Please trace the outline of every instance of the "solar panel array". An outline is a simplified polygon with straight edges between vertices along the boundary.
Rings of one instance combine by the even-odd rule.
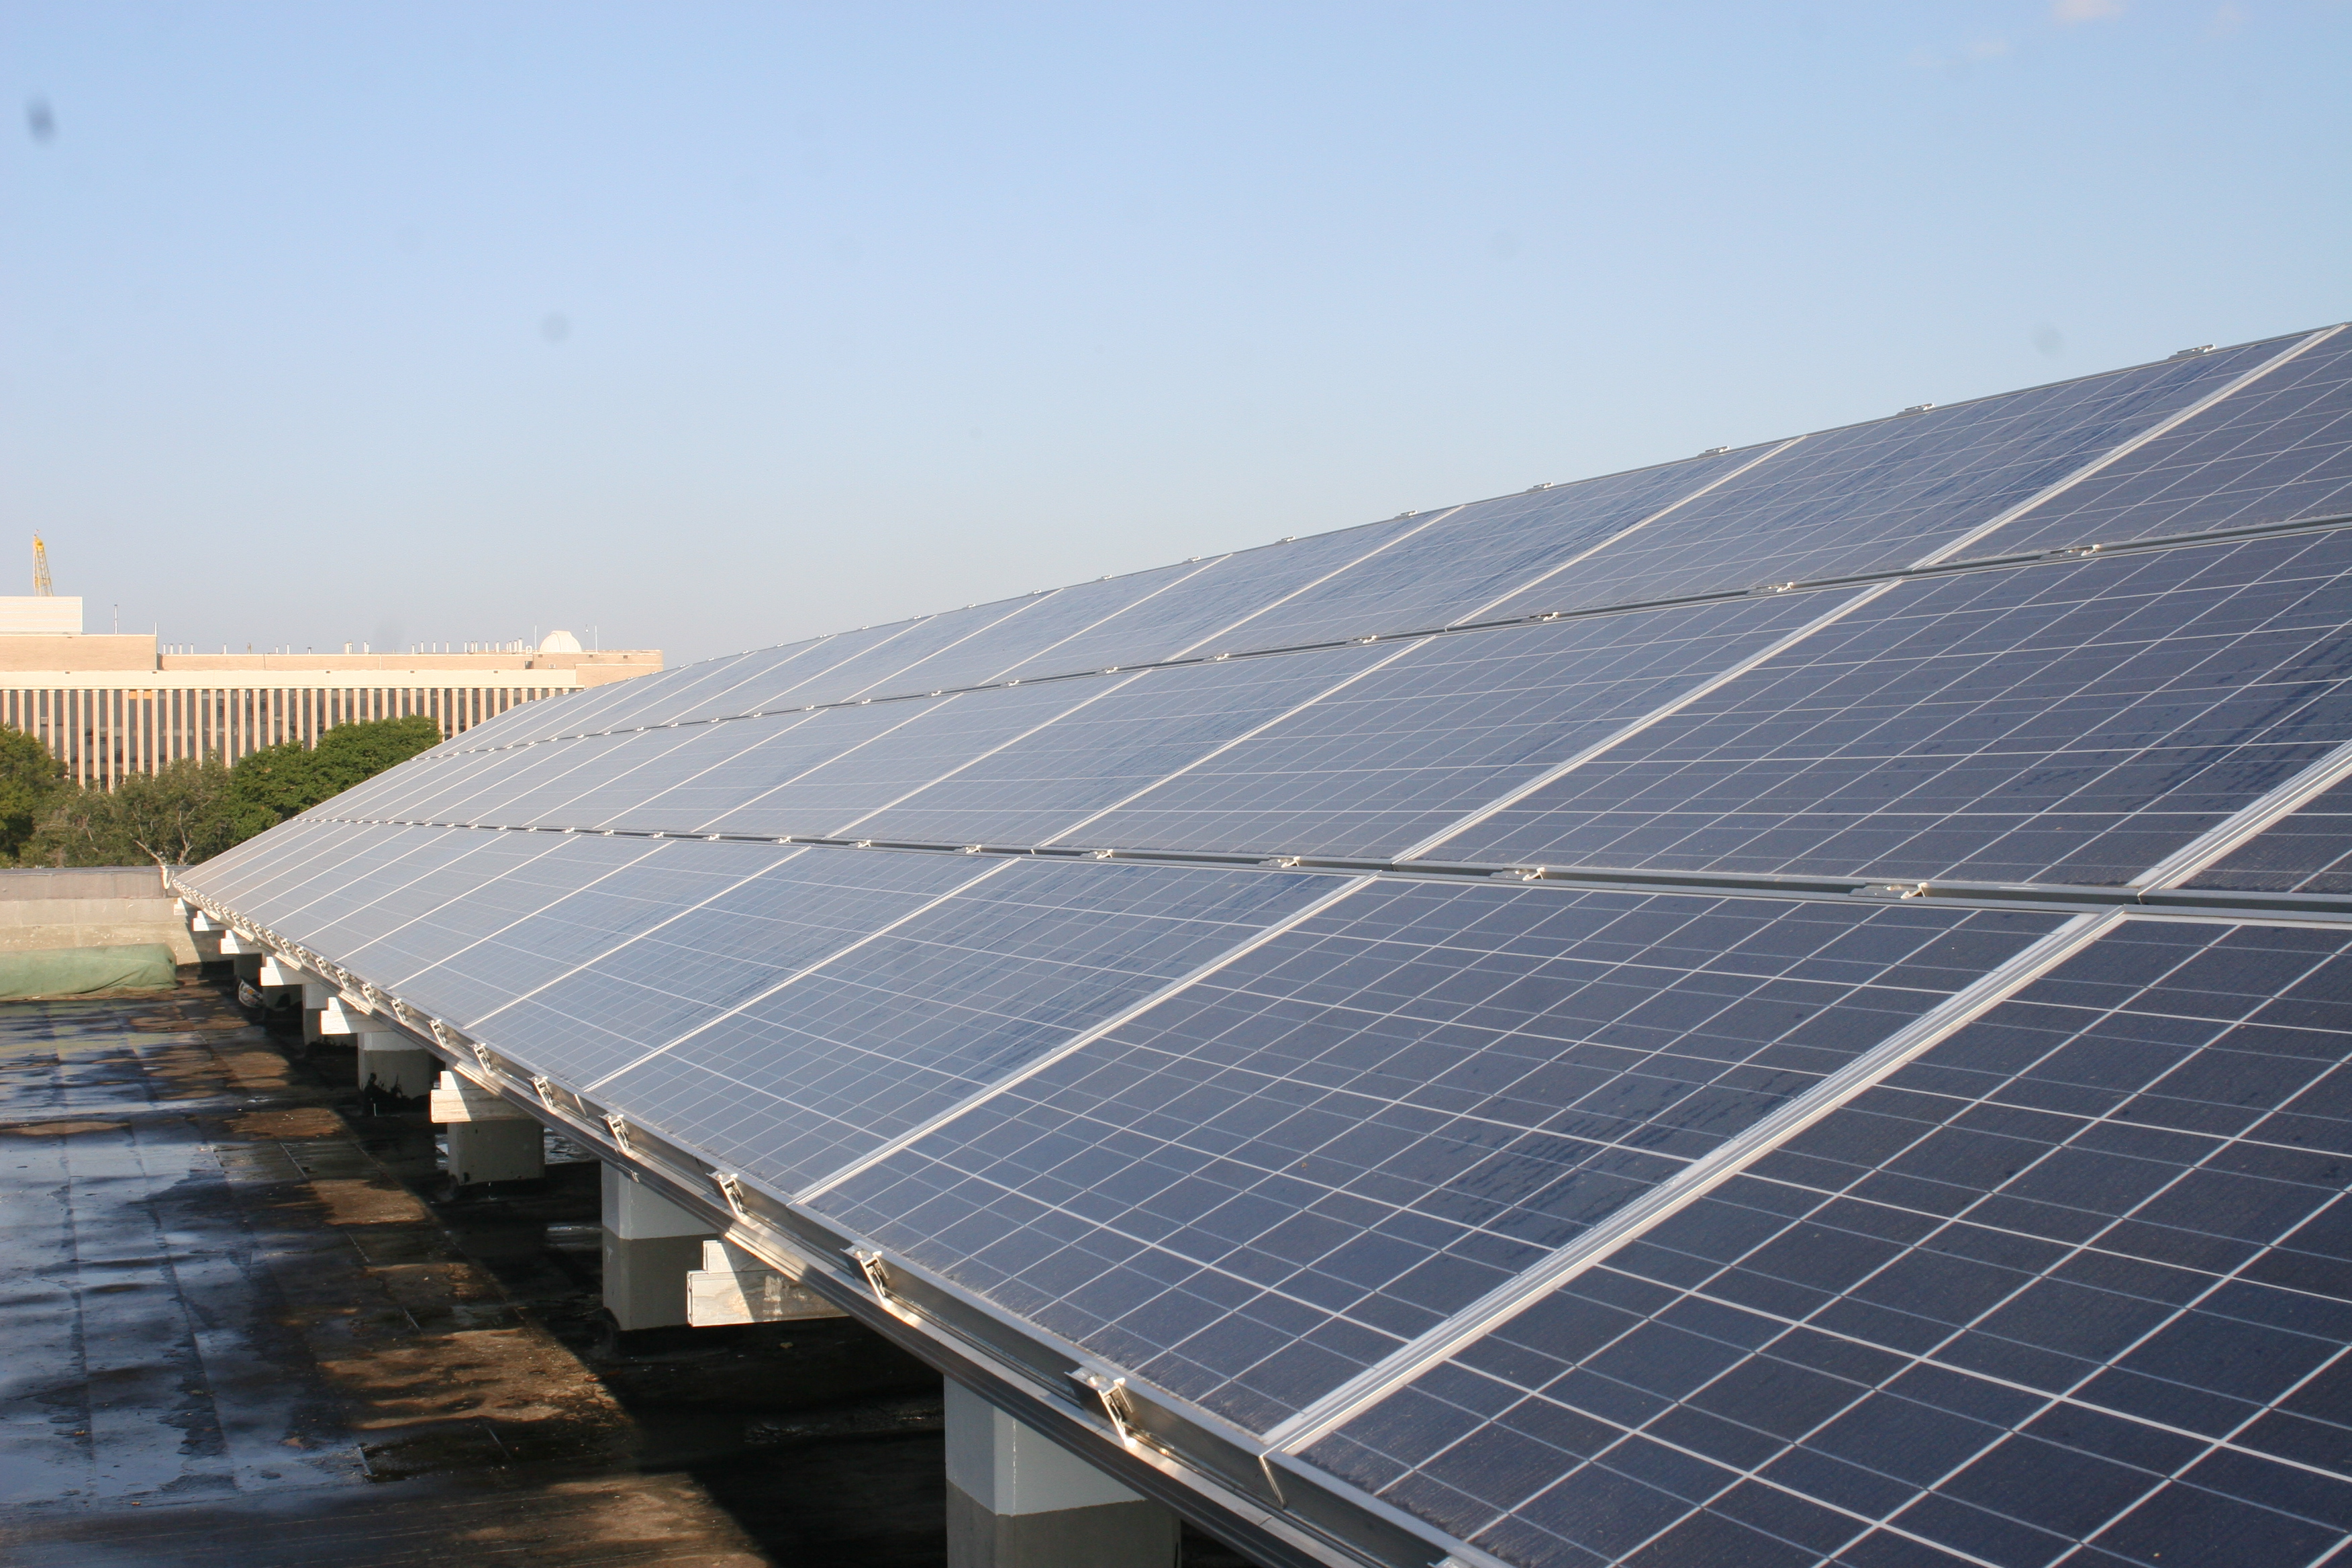
[[[1380,1560],[1332,1506],[1465,1564],[2315,1564],[2352,1539],[2352,331],[2328,329],[712,661],[511,711],[187,874],[188,894],[362,990],[465,1059],[740,1187],[807,1234],[846,1237],[940,1300],[965,1302],[1261,1463],[1270,1500],[1330,1562]]]

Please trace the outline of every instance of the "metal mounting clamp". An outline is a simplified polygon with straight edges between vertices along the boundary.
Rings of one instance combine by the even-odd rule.
[[[1068,1374],[1075,1382],[1095,1393],[1107,1418],[1123,1445],[1131,1448],[1137,1447],[1140,1439],[1126,1389],[1126,1378],[1081,1366],[1072,1369]]]

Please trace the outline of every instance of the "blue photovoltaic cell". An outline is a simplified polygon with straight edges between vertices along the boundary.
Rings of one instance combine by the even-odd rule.
[[[669,921],[536,990],[516,989],[512,1001],[477,1022],[478,1035],[503,1053],[576,1087],[587,1086],[770,989],[796,971],[817,963],[998,868],[959,857],[719,844],[686,844],[680,864],[705,876],[728,877],[749,863],[747,857],[773,857],[773,864],[747,881],[727,881],[693,902],[682,898]]]
[[[761,694],[801,680],[844,659],[880,634],[851,633],[756,650],[722,661],[711,679],[687,689],[646,694],[646,700],[612,710],[595,728],[625,727],[647,723],[694,722],[755,710]]]
[[[1991,555],[2097,542],[2138,539],[2240,527],[2352,511],[2352,330],[2330,338],[1971,547],[1970,555]]]
[[[856,679],[842,673],[878,657],[886,668],[919,654],[903,650],[927,646],[925,627],[936,637],[940,616],[924,616],[738,655],[597,689],[571,721],[547,729],[548,736],[591,734],[793,709],[835,700],[845,680],[854,687]],[[804,688],[824,688],[807,696],[785,696]],[[895,654],[877,652],[891,647],[902,650]]]
[[[1306,1457],[1366,1490],[1514,1563],[2003,1564],[2220,1568],[2319,1563],[2352,1531],[2352,932],[2133,921],[1324,1440]]]
[[[465,829],[373,828],[378,837],[370,865],[353,867],[348,879],[317,879],[304,891],[310,901],[297,913],[306,943],[331,959],[345,961],[370,942],[430,915],[451,899],[554,847],[556,836],[496,833]],[[354,965],[363,978],[375,978],[372,970]]]
[[[457,781],[471,776],[488,776],[513,765],[519,752],[449,752],[436,750],[402,763],[300,814],[304,819],[383,820],[420,820],[416,807],[426,799],[448,790]]]
[[[919,791],[965,763],[1017,741],[1130,678],[1112,676],[966,693],[935,700],[880,703],[856,712],[906,711],[908,721],[700,824],[701,830],[762,835],[827,836]],[[657,815],[666,803],[655,802],[643,816]]]
[[[862,836],[902,841],[1023,845],[1050,843],[1237,738],[1346,681],[1394,651],[1374,646],[1170,668],[1097,682],[1101,693],[1039,731],[968,763],[912,795],[845,826]]]
[[[446,829],[346,827],[319,853],[303,852],[288,856],[267,882],[257,882],[236,898],[234,908],[266,927],[299,931],[305,942],[332,928],[334,922],[381,896],[391,869],[413,858],[437,861],[461,853],[473,841],[457,838],[446,850],[436,847],[453,837]]]
[[[551,825],[601,827],[687,828],[771,784],[788,768],[814,765],[836,750],[853,745],[865,731],[859,721],[829,724],[822,741],[812,740],[803,728],[827,719],[826,710],[809,710],[772,717],[691,724],[662,731],[656,765],[572,774],[569,797],[542,796],[543,813]],[[667,808],[648,813],[642,808],[657,798]]]
[[[631,830],[755,832],[753,826],[724,826],[735,814],[752,810],[807,775],[881,742],[955,698],[879,703],[758,719],[746,719],[702,727],[662,779],[650,781],[638,800],[626,804],[610,794],[599,801],[595,826]],[[822,832],[803,825],[774,832]]]
[[[608,826],[649,798],[700,779],[716,762],[731,757],[774,731],[773,725],[753,721],[685,725],[623,737],[601,737],[554,742],[544,750],[561,753],[580,748],[567,762],[552,763],[533,775],[532,788],[517,798],[495,801],[485,794],[465,801],[456,814],[468,819],[516,825],[589,828]]]
[[[2352,892],[2352,781],[2336,784],[2187,882],[2192,888],[2342,895]]]
[[[696,693],[693,702],[652,704],[630,711],[629,722],[693,721],[757,713],[786,712],[839,700],[843,684],[855,684],[849,669],[873,655],[887,668],[921,655],[906,647],[917,623],[899,623],[836,634],[809,647],[807,656],[762,667],[748,663],[738,679]]]
[[[643,736],[623,735],[567,738],[508,752],[462,754],[425,763],[421,758],[390,771],[373,783],[397,780],[400,789],[336,796],[313,810],[319,815],[366,821],[458,824],[478,822],[504,825],[516,815],[515,806],[549,784],[562,780],[588,756],[611,756],[643,742]],[[583,787],[575,780],[562,786],[564,791]]]
[[[1589,617],[1434,638],[1402,649],[1356,680],[1059,838],[1087,846],[1362,856],[1397,855],[1836,607],[1835,597],[1790,596]]]
[[[784,1192],[817,1180],[1230,948],[1332,886],[1328,879],[1297,874],[1009,860],[952,898],[594,1086],[599,1100]]]
[[[434,749],[394,766],[302,813],[302,816],[365,820],[415,820],[419,804],[449,792],[463,779],[494,777],[532,753],[536,748],[483,752],[457,752],[445,747]]]
[[[341,823],[297,818],[266,836],[249,839],[198,866],[180,872],[180,881],[224,902],[244,908],[247,899],[308,859],[325,854],[360,836],[365,829]]]
[[[1261,1432],[1524,1269],[2009,957],[2058,922],[2048,915],[1391,881],[1357,892],[815,1200],[821,1211],[1146,1380]]]
[[[1480,501],[1440,514],[1425,528],[1351,569],[1244,621],[1205,645],[1210,651],[1286,647],[1436,628],[1472,619],[1617,532],[1673,506],[1759,457],[1751,448]]]
[[[1006,678],[1025,679],[1113,667],[1124,668],[1219,650],[1213,647],[1225,628],[1363,563],[1426,527],[1429,518],[1396,519],[1240,552],[1208,563],[1208,568],[1083,632],[1057,643],[1003,672]]]
[[[1062,588],[1045,595],[1033,595],[1034,603],[1016,617],[1003,621],[941,652],[874,682],[867,694],[955,689],[994,681],[1022,664],[1052,658],[1052,650],[1076,642],[1116,615],[1150,603],[1211,568],[1211,562],[1191,562]]]
[[[551,852],[488,889],[491,902],[508,910],[528,900],[532,887],[553,889],[540,906],[463,944],[426,968],[379,982],[432,1015],[467,1029],[512,1001],[609,953],[619,945],[771,867],[792,851],[775,846],[706,844],[565,837]]]
[[[583,816],[569,809],[580,797],[615,787],[615,780],[631,779],[638,795],[661,787],[646,779],[639,770],[678,751],[698,730],[662,730],[643,733],[633,731],[563,738],[486,760],[489,765],[456,770],[440,786],[408,802],[397,815],[403,819],[508,826],[583,826]]]
[[[352,921],[338,930],[335,954],[346,966],[378,985],[391,988],[561,900],[572,890],[649,856],[658,846],[648,840],[457,830],[475,847],[409,883],[394,901],[407,917],[394,923],[378,921],[366,941],[353,942]],[[356,918],[373,920],[384,906],[378,905]],[[478,1011],[478,998],[465,998],[465,1005]]]
[[[893,683],[891,676],[960,646],[994,627],[1019,623],[1043,596],[1034,595],[937,614],[906,625],[904,628],[853,655],[794,680],[798,667],[787,668],[775,691],[760,701],[760,710],[843,701],[865,696],[900,695],[913,688]]]
[[[2190,361],[2141,367],[1818,434],[1498,608],[1498,616],[1657,598],[1901,568],[1960,537],[2270,356],[2283,344],[2227,350]]]
[[[2341,633],[2352,606],[2352,533],[2329,532],[1904,583],[1779,656],[1431,852],[1433,859],[1723,871],[2109,884],[2128,881],[2352,736],[2352,645]]]
[[[751,654],[742,654],[698,662],[530,702],[500,718],[495,730],[486,726],[444,743],[446,750],[461,752],[520,745],[553,737],[598,732],[614,726],[614,715],[647,705],[674,704],[686,700],[685,694],[723,683]]]

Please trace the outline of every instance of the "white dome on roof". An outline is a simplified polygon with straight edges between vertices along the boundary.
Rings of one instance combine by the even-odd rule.
[[[557,629],[551,632],[540,642],[537,651],[543,654],[576,654],[583,651],[582,646],[574,635],[565,630]]]

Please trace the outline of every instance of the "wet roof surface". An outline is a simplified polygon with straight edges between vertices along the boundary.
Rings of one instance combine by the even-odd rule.
[[[571,1563],[748,1564],[803,1560],[748,1531],[693,1470],[669,1466],[677,1435],[652,1434],[546,1325],[455,1243],[453,1231],[403,1178],[431,1177],[432,1141],[420,1118],[387,1118],[380,1139],[338,1111],[339,1095],[206,985],[162,996],[0,1005],[0,1556],[14,1563],[410,1563],[468,1555]],[[905,1515],[903,1463],[841,1458],[812,1457],[818,1486],[870,1513]],[[684,1426],[711,1427],[728,1448],[744,1429],[687,1408]],[[876,1542],[871,1562],[900,1562],[900,1542]]]

